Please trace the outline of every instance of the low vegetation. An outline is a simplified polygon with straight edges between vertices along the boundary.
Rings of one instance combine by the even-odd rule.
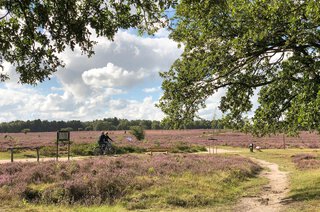
[[[7,202],[18,202],[23,200],[28,203],[62,205],[84,205],[88,206],[99,205],[119,205],[128,209],[177,208],[212,207],[223,204],[234,202],[248,187],[253,187],[262,182],[258,180],[246,181],[258,173],[261,168],[250,160],[237,156],[188,155],[181,154],[169,155],[160,154],[155,156],[139,155],[126,155],[114,158],[110,157],[68,162],[47,162],[38,164],[22,163],[5,164],[0,166],[0,201]]]
[[[320,199],[320,178],[319,180],[320,172],[320,168],[319,163],[320,153],[318,150],[310,149],[292,149],[280,150],[276,149],[268,150],[262,150],[262,152],[258,152],[250,153],[248,149],[232,148],[237,150],[239,154],[246,156],[254,157],[274,163],[278,164],[281,170],[288,172],[289,178],[289,189],[290,191],[288,195],[286,200],[284,200],[285,205],[284,205],[286,209],[284,211],[288,212],[315,211],[319,211]],[[223,147],[230,150],[230,147]]]
[[[144,139],[145,137],[145,132],[142,126],[133,126],[131,127],[130,128],[130,132],[136,139],[140,141]]]

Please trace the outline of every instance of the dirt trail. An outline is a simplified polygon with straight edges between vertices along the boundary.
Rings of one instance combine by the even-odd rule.
[[[211,147],[207,147],[207,152],[203,152],[205,153],[214,154],[219,153],[217,154],[228,153],[236,153],[240,151],[234,150],[229,150],[218,148]]]
[[[236,206],[233,211],[246,212],[277,212],[283,210],[284,205],[282,201],[284,200],[289,190],[288,187],[288,180],[287,173],[279,170],[279,168],[277,164],[272,163],[262,160],[251,158],[254,162],[255,161],[265,169],[259,176],[268,178],[269,183],[263,187],[262,193],[258,196],[250,197],[246,197],[242,198],[240,202]]]

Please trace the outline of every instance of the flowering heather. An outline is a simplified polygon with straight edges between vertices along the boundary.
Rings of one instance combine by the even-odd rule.
[[[259,138],[254,137],[249,134],[247,134],[229,131],[197,130],[146,130],[145,138],[144,141],[138,141],[130,134],[123,131],[110,131],[109,136],[115,141],[115,145],[120,146],[131,146],[143,148],[147,148],[156,146],[167,147],[173,147],[181,144],[194,145],[201,145],[205,146],[214,145],[222,145],[242,147],[247,147],[249,143],[253,143],[263,148],[283,148],[283,135],[276,135]],[[56,132],[43,132],[41,133],[31,132],[26,134],[22,133],[0,133],[0,150],[4,150],[9,147],[16,146],[54,146],[56,139]],[[313,148],[320,148],[319,135],[315,133],[301,132],[299,137],[285,137],[285,142],[287,147],[298,148],[296,147]],[[72,142],[76,144],[89,143],[96,143],[100,133],[96,131],[75,131],[70,133]],[[217,140],[209,140],[213,138]]]
[[[302,153],[304,154],[297,154],[292,156],[292,160],[299,169],[319,169],[320,167],[320,160],[314,155],[310,154],[306,154]]]
[[[126,155],[119,157],[103,157],[79,161],[61,162],[27,163],[13,163],[0,165],[0,200],[8,200],[16,198],[20,199],[24,199],[30,202],[52,204],[70,204],[77,203],[86,205],[97,204],[112,204],[125,199],[129,195],[136,191],[140,191],[155,186],[165,185],[172,182],[172,177],[178,177],[186,174],[190,174],[194,176],[209,176],[216,175],[222,172],[227,173],[224,177],[227,183],[228,178],[235,177],[243,179],[253,175],[259,171],[260,167],[248,159],[237,156],[190,155],[178,154],[165,155],[160,154],[155,156],[139,155]]]

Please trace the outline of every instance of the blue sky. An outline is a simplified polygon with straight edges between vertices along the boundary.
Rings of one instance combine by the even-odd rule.
[[[114,117],[132,119],[140,119],[161,120],[165,115],[155,105],[161,96],[161,79],[158,73],[169,69],[172,63],[179,57],[183,50],[178,48],[176,43],[168,38],[168,32],[163,28],[154,37],[138,36],[134,30],[120,31],[116,34],[113,42],[101,37],[92,37],[99,42],[95,47],[95,55],[89,58],[77,49],[73,52],[69,49],[60,55],[66,65],[57,72],[48,80],[36,86],[22,85],[17,83],[18,79],[12,65],[4,62],[4,70],[10,75],[11,79],[4,83],[0,83],[0,123],[15,120],[31,120],[35,119],[50,120],[90,120]],[[207,100],[207,109],[200,110],[199,114],[204,118],[210,119],[221,116],[217,108],[223,90]]]

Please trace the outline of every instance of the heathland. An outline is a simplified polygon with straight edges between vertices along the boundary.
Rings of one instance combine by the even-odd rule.
[[[163,210],[186,211],[193,210],[216,211],[226,210],[241,211],[245,210],[250,211],[249,202],[255,201],[259,203],[261,208],[269,207],[267,202],[276,201],[277,205],[276,211],[315,211],[320,203],[320,185],[318,177],[320,173],[320,154],[318,150],[319,135],[302,131],[299,137],[285,137],[281,135],[259,138],[237,132],[219,130],[179,130],[175,131],[157,130],[146,131],[145,139],[141,141],[136,140],[129,132],[121,131],[110,131],[109,136],[114,140],[113,144],[117,150],[117,154],[113,156],[92,156],[92,150],[96,145],[100,132],[83,131],[71,132],[71,161],[48,161],[44,162],[44,158],[55,158],[56,132],[38,133],[0,133],[0,158],[3,164],[0,165],[0,208],[6,211],[28,210],[39,211],[88,211]],[[20,146],[40,147],[40,163],[25,162],[3,163],[11,158],[7,148]],[[274,165],[279,166],[280,172],[286,173],[285,182],[278,182],[275,187],[283,187],[284,193],[275,197],[273,190],[274,185],[272,177],[274,170],[266,165],[266,161]],[[15,150],[14,155],[15,159],[19,158],[28,160],[36,156],[35,150]],[[158,153],[153,155],[145,154],[153,147],[168,149],[168,154]],[[215,146],[220,150],[228,150],[221,154],[208,154],[207,149]],[[262,151],[249,152],[247,147],[250,142],[261,147]],[[245,200],[249,204],[242,204]]]

